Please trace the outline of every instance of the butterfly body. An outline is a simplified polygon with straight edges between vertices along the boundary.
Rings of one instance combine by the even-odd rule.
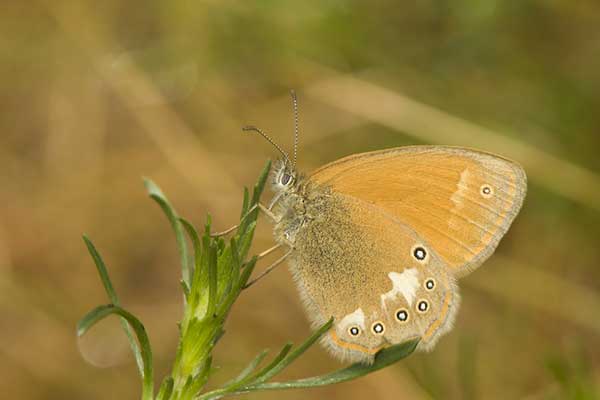
[[[472,150],[439,146],[413,146],[355,155],[328,164],[306,177],[300,176],[288,162],[282,161],[273,174],[274,200],[271,207],[277,220],[274,229],[275,240],[291,248],[289,264],[312,325],[320,326],[333,316],[335,324],[323,339],[325,346],[339,359],[370,363],[379,349],[419,337],[421,349],[430,349],[443,334],[451,329],[459,303],[457,279],[480,265],[493,251],[516,215],[525,196],[526,180],[523,170],[515,163],[493,155]]]

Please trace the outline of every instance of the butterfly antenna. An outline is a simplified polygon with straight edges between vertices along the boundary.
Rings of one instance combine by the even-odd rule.
[[[251,131],[255,132],[259,134],[271,144],[281,153],[285,160],[285,161],[288,165],[291,164],[290,161],[288,154],[284,151],[282,150],[280,146],[275,143],[271,138],[270,136],[269,136],[256,126],[245,126],[241,128],[244,131]]]
[[[294,90],[291,90],[290,93],[292,98],[294,118],[294,134],[293,157],[293,165],[295,169],[297,159],[298,142],[299,136],[299,115],[298,102],[296,94]]]

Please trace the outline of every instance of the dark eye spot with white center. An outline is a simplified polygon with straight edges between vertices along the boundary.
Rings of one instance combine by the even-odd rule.
[[[349,328],[348,331],[351,336],[358,336],[360,333],[360,329],[358,327],[354,326],[353,326]]]
[[[482,185],[480,190],[481,194],[484,198],[490,198],[493,194],[493,190],[491,186],[486,184]]]
[[[291,175],[287,173],[283,173],[283,174],[281,177],[280,181],[282,185],[286,186],[291,183],[292,179],[292,177]]]
[[[375,334],[380,335],[384,333],[385,329],[385,328],[382,322],[377,322],[372,325],[372,329]]]
[[[408,319],[409,318],[408,311],[404,309],[397,310],[395,315],[397,320],[401,322],[406,322]]]
[[[419,246],[413,249],[413,255],[417,260],[422,261],[426,258],[427,254],[427,253],[424,247]]]
[[[425,288],[428,290],[432,290],[434,289],[436,284],[435,285],[435,280],[431,278],[430,278],[425,281]]]
[[[417,310],[422,313],[426,312],[429,308],[429,305],[427,301],[425,300],[420,300],[417,304]]]

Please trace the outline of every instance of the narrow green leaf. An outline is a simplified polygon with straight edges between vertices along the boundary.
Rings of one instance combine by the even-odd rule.
[[[261,173],[257,182],[254,187],[252,199],[248,205],[248,211],[254,205],[258,204],[261,195],[264,189],[269,173],[271,165],[270,159],[265,165]],[[255,208],[249,215],[241,220],[240,225],[238,231],[240,234],[244,234],[248,228],[251,223],[256,221],[258,214],[258,208]]]
[[[265,378],[272,370],[279,366],[282,361],[283,361],[290,351],[293,345],[291,342],[285,345],[274,359],[266,366],[257,373],[251,378],[251,382],[257,383],[262,382],[269,378]]]
[[[209,290],[209,294],[207,312],[207,316],[212,317],[215,312],[217,301],[217,260],[216,247],[211,243],[209,249],[208,266]]]
[[[239,280],[238,285],[242,289],[246,284],[250,277],[256,265],[257,260],[258,260],[257,256],[253,256],[251,260],[244,264],[242,273]]]
[[[164,379],[164,380],[160,387],[159,392],[157,396],[157,400],[169,400],[172,394],[174,385],[174,381],[171,376]]]
[[[268,349],[265,349],[259,353],[240,373],[236,378],[229,382],[224,385],[226,387],[231,386],[234,384],[243,380],[252,374],[257,367],[264,359],[267,355],[269,351]]]
[[[231,306],[235,300],[238,296],[243,287],[248,280],[254,269],[257,261],[257,257],[255,255],[249,262],[245,263],[242,269],[243,271],[236,285],[226,297],[220,305],[217,314],[220,318],[225,318]]]
[[[272,362],[270,366],[263,369],[268,371],[251,383],[226,387],[208,392],[197,398],[201,400],[216,399],[228,396],[262,390],[277,390],[325,386],[358,378],[386,367],[406,357],[414,352],[418,343],[418,339],[384,349],[377,354],[372,365],[357,363],[334,372],[318,376],[285,382],[265,382],[282,370],[304,352],[332,327],[333,320],[331,319],[314,333],[299,347],[286,355],[276,363]],[[275,365],[269,369],[274,363]]]
[[[240,260],[244,260],[247,256],[253,239],[253,235],[256,227],[256,221],[252,221],[247,227],[244,233],[238,240],[238,246],[239,256]]]
[[[115,314],[125,318],[134,331],[140,344],[143,363],[143,373],[142,396],[143,400],[153,400],[153,374],[152,353],[150,343],[145,329],[142,323],[132,314],[120,307],[112,304],[97,307],[84,316],[79,322],[77,326],[77,335],[81,337],[94,325],[98,322],[111,314]]]
[[[119,300],[117,296],[111,281],[106,267],[103,260],[90,239],[85,235],[83,235],[83,239],[91,256],[92,256],[101,280],[110,301],[115,305],[119,305]]]
[[[223,393],[236,392],[240,388],[246,386],[253,383],[260,382],[260,378],[266,374],[281,362],[289,352],[292,346],[292,343],[287,343],[273,360],[266,366],[256,373],[252,375],[242,373],[245,376],[241,379],[234,380],[232,384],[225,386],[222,390]],[[263,353],[259,354],[259,357],[264,353],[266,356],[266,352],[263,351]],[[261,358],[253,360],[255,361],[258,359],[259,362],[263,359]],[[255,363],[253,362],[250,366],[251,366]]]
[[[179,253],[182,271],[182,279],[189,285],[191,278],[188,256],[188,251],[182,227],[178,219],[178,215],[162,191],[152,180],[144,178],[144,184],[150,197],[157,202],[167,217],[175,234]]]
[[[180,284],[186,300],[186,302],[189,302],[190,289],[185,281],[181,280],[180,279]]]
[[[179,217],[178,219],[187,232],[188,236],[191,240],[194,252],[194,269],[190,271],[193,280],[194,271],[201,271],[201,262],[202,248],[200,239],[198,234],[196,230],[191,223],[183,218]]]
[[[210,213],[207,213],[205,227],[205,231],[204,236],[206,236],[210,237],[211,232],[212,218]]]
[[[241,265],[241,262],[235,237],[230,238],[230,243],[232,258],[232,273],[231,280],[235,285],[239,281]]]
[[[89,252],[93,259],[99,275],[106,292],[112,304],[119,306],[120,302],[112,284],[108,271],[103,260],[91,240],[85,235],[83,235],[83,239]],[[121,325],[126,335],[133,353],[140,376],[143,376],[143,363],[138,344],[135,339],[131,328],[124,318],[120,318]]]
[[[418,343],[418,339],[384,349],[380,351],[376,356],[373,364],[369,365],[367,364],[357,363],[345,368],[323,375],[307,378],[282,382],[263,382],[250,384],[236,389],[235,391],[227,391],[220,389],[206,393],[197,399],[204,400],[217,399],[228,396],[263,390],[278,390],[308,388],[325,386],[352,380],[364,376],[393,364],[413,353]]]
[[[359,363],[354,364],[348,367],[325,375],[285,382],[262,383],[250,386],[243,388],[247,391],[254,390],[270,390],[281,389],[306,388],[324,386],[347,381],[366,375],[386,367],[406,357],[414,352],[418,343],[418,339],[381,350],[376,356],[374,363],[370,365]]]
[[[249,205],[249,192],[247,187],[244,187],[243,201],[241,213],[240,218],[241,219],[246,215]]]
[[[291,352],[282,360],[270,370],[261,377],[257,382],[264,382],[274,376],[289,365],[301,355],[310,347],[326,332],[330,329],[333,323],[333,318],[332,318],[317,330],[306,340],[299,346]]]
[[[195,375],[189,375],[178,399],[192,399],[201,391],[204,386],[208,381],[211,370],[212,361],[212,357],[208,356],[202,363],[202,365],[197,368],[201,371]]]
[[[257,182],[254,188],[254,190],[251,205],[257,204],[264,189],[269,173],[272,161],[268,160],[260,174]]]
[[[193,380],[193,384],[191,394],[195,395],[200,392],[203,387],[205,386],[209,379],[212,369],[212,356],[209,355],[205,360],[198,374],[194,376]]]

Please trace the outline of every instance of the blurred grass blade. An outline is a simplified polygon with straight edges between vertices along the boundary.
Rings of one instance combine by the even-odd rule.
[[[134,331],[140,344],[143,363],[143,369],[142,400],[151,400],[153,397],[153,376],[152,353],[150,343],[145,329],[143,325],[135,316],[118,306],[110,304],[97,307],[84,316],[79,322],[77,326],[77,335],[81,337],[95,324],[111,314],[115,314],[125,318]]]
[[[181,263],[182,273],[182,278],[187,285],[190,286],[191,276],[191,272],[189,266],[188,251],[182,227],[176,212],[160,188],[150,179],[144,178],[144,184],[150,197],[157,202],[167,217],[175,234]]]
[[[111,281],[106,267],[99,253],[89,238],[85,235],[83,235],[83,239],[91,256],[92,256],[103,285],[111,303],[117,306],[120,306],[120,302]],[[140,376],[143,376],[143,362],[138,344],[135,339],[131,328],[126,319],[121,317],[120,320],[121,325],[126,335],[133,353]]]
[[[477,341],[468,336],[462,335],[459,340],[457,371],[457,378],[461,391],[463,400],[473,400],[479,398],[477,395],[478,372],[477,363]]]
[[[532,181],[550,190],[596,211],[600,211],[600,175],[595,171],[561,158],[525,141],[507,136],[473,122],[453,115],[435,107],[422,103],[373,81],[366,77],[344,75],[331,70],[329,79],[317,83],[306,90],[309,95],[320,101],[365,119],[426,142],[460,146],[478,147],[485,150],[492,150],[521,162]]]

